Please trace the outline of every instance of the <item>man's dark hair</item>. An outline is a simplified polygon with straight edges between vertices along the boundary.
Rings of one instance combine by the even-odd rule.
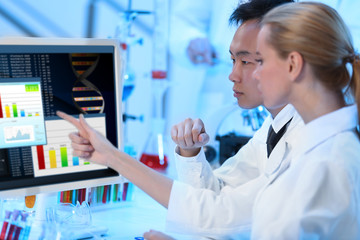
[[[232,14],[229,19],[229,23],[238,25],[240,22],[240,24],[249,20],[251,20],[258,19],[260,22],[264,15],[272,9],[276,7],[285,3],[295,2],[292,0],[251,0],[241,4],[236,8]]]

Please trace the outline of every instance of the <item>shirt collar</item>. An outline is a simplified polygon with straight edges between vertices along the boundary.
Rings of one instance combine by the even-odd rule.
[[[296,111],[294,107],[290,104],[288,104],[277,114],[273,120],[272,125],[273,128],[276,134],[283,126],[293,117]]]
[[[322,116],[306,124],[304,128],[295,135],[288,139],[288,143],[293,147],[294,151],[294,156],[305,153],[317,145],[331,137],[341,132],[351,130],[356,128],[358,120],[357,117],[357,109],[356,105],[350,105],[337,110]]]

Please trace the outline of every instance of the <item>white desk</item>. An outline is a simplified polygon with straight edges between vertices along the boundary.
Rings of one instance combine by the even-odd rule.
[[[152,229],[163,232],[178,240],[188,240],[199,239],[198,237],[194,237],[169,233],[165,232],[166,216],[167,210],[147,195],[141,190],[134,186],[133,191],[133,200],[128,202],[122,202],[111,205],[108,207],[91,207],[92,215],[92,225],[99,227],[103,227],[108,228],[107,235],[102,238],[108,240],[133,240],[137,237],[142,237],[143,233]],[[37,204],[37,212],[39,215],[39,220],[35,221],[32,227],[30,236],[39,236],[43,229],[42,225],[46,223],[45,213],[45,209],[52,206],[51,204],[57,203],[57,193],[38,196],[36,206]],[[173,178],[176,177],[175,166],[173,165],[173,161],[170,160],[166,175]],[[50,233],[49,239],[54,240],[54,236]],[[36,239],[32,237],[29,239]]]
[[[143,233],[151,229],[163,232],[178,240],[190,240],[199,239],[199,237],[194,237],[165,232],[166,215],[167,209],[162,206],[138,188],[134,187],[133,195],[134,199],[133,201],[120,203],[117,207],[104,210],[96,210],[96,208],[92,209],[93,221],[93,226],[103,226],[108,228],[108,235],[103,239],[110,240],[133,240],[137,237],[142,237]],[[174,165],[173,156],[169,154],[169,165],[167,169],[166,175],[172,178],[176,178],[176,170]]]
[[[93,210],[92,214],[93,216],[93,224],[96,226],[103,226],[108,228],[108,234],[104,239],[130,240],[136,237],[142,237],[143,233],[152,229],[165,232],[166,212],[167,210],[143,192],[137,188],[135,188],[134,193],[135,198],[133,202],[124,203],[115,208],[109,208],[106,210]],[[197,239],[190,236],[178,235],[171,233],[165,233],[179,240],[184,240]]]

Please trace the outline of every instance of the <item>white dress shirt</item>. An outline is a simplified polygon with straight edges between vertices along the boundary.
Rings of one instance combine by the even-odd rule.
[[[351,240],[360,239],[360,142],[355,130],[357,122],[357,115],[356,106],[352,105],[336,111],[316,119],[307,124],[300,133],[284,137],[291,150],[289,155],[285,157],[278,171],[270,176],[268,184],[260,191],[254,206],[252,239],[274,239],[278,240],[285,239],[318,239]]]
[[[169,203],[167,221],[167,230],[183,233],[194,234],[205,236],[218,237],[224,240],[224,236],[233,235],[240,237],[240,233],[249,236],[252,218],[252,210],[256,196],[261,188],[266,185],[269,176],[278,170],[284,155],[288,152],[284,137],[295,132],[303,126],[302,120],[291,105],[287,105],[272,121],[271,117],[267,118],[262,126],[250,141],[246,145],[241,148],[235,156],[229,159],[218,169],[213,172],[202,151],[194,158],[184,158],[176,153],[176,162],[178,170],[179,181],[174,181]],[[267,133],[271,123],[276,132],[292,118],[293,118],[283,138],[281,138],[268,159],[267,156],[266,143]]]

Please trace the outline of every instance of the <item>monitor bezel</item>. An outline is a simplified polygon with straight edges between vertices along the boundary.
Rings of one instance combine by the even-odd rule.
[[[47,38],[25,37],[5,37],[0,39],[0,45],[17,45],[30,46],[34,45],[55,46],[110,46],[114,47],[114,60],[115,82],[116,116],[118,149],[123,150],[123,144],[122,103],[122,90],[123,82],[122,75],[124,66],[121,52],[120,43],[117,39],[106,39],[84,38]],[[8,198],[34,195],[44,193],[50,193],[78,189],[93,187],[124,182],[126,179],[119,175],[117,176],[108,176],[92,178],[85,180],[79,180],[60,183],[55,183],[51,184],[17,188],[14,189],[0,190],[0,198],[4,199]]]

